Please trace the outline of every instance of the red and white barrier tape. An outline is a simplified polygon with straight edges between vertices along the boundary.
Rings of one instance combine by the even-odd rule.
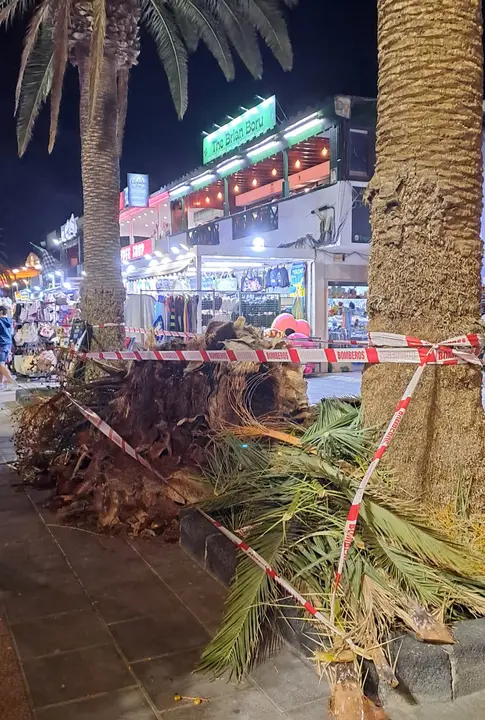
[[[253,549],[242,540],[202,510],[197,508],[200,514],[265,572],[268,577],[272,579],[279,585],[305,609],[328,629],[343,639],[356,654],[366,656],[364,652],[354,644],[351,640],[311,603],[307,600],[287,581],[283,578]],[[64,394],[77,408],[86,419],[124,452],[133,458],[152,473],[181,497],[185,503],[189,503],[187,499],[177,490],[130,445],[112,428],[93,411],[81,405],[71,394],[64,390]]]
[[[335,593],[339,586],[346,558],[354,537],[362,500],[368,483],[381,459],[387,450],[401,423],[426,366],[433,363],[432,359],[437,347],[413,338],[410,340],[420,344],[420,348],[425,350],[421,365],[416,369],[401,398],[397,405],[393,416],[375,452],[372,460],[364,476],[361,481],[353,499],[347,518],[344,533],[344,537],[335,580]],[[463,345],[467,342],[473,342],[475,337],[481,346],[483,338],[476,336],[463,336],[459,338],[453,338],[440,344],[442,346]],[[482,365],[480,359],[474,354],[459,351],[455,351],[466,363]],[[391,336],[394,342],[396,336]]]
[[[349,362],[366,364],[387,363],[412,364],[454,365],[477,361],[480,362],[474,353],[456,349],[443,345],[431,349],[427,346],[414,347],[380,348],[375,347],[361,348],[290,348],[263,350],[240,349],[242,350],[171,350],[113,351],[77,353],[82,359],[111,360],[202,362],[233,362],[288,363],[301,364],[326,362],[339,363]]]

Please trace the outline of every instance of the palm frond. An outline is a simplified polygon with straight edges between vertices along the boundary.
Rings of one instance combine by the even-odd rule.
[[[147,29],[155,41],[158,53],[166,72],[172,96],[179,118],[183,117],[187,108],[188,98],[187,51],[176,24],[174,17],[162,0],[142,0],[142,19]]]
[[[368,434],[360,426],[360,409],[340,400],[326,400],[321,402],[318,408],[318,416],[316,421],[305,433],[301,439],[301,446],[314,448],[321,457],[337,459],[345,458],[353,460],[368,455],[370,448],[370,440]]]
[[[220,21],[230,41],[243,62],[252,75],[258,79],[262,76],[262,60],[256,34],[251,24],[240,8],[235,4],[234,0],[207,0],[209,6]]]
[[[70,8],[70,0],[59,0],[57,7],[57,15],[53,29],[53,69],[51,95],[51,111],[48,150],[50,154],[54,146],[57,133],[61,99],[64,78],[68,57],[69,12]]]
[[[88,126],[91,124],[95,113],[99,87],[99,83],[104,57],[104,49],[106,34],[106,0],[93,0],[92,4],[93,22],[93,27],[91,37],[89,55],[89,89],[88,112]]]
[[[202,39],[218,63],[227,80],[232,80],[234,76],[234,63],[225,31],[215,15],[209,8],[204,0],[173,0],[174,10],[187,44],[191,51],[196,50],[198,37]]]
[[[17,140],[19,157],[22,157],[25,152],[32,135],[34,125],[42,105],[48,97],[51,88],[53,71],[53,47],[51,31],[47,26],[41,26],[34,49],[30,55],[24,72],[17,113]]]
[[[13,21],[16,15],[22,15],[26,13],[34,3],[34,0],[0,0],[0,27],[7,25]]]
[[[17,81],[15,96],[15,107],[14,114],[17,113],[18,106],[23,79],[27,63],[35,46],[41,25],[45,21],[49,7],[48,0],[44,0],[37,9],[29,25],[25,36],[20,68]]]
[[[279,5],[275,0],[238,0],[239,4],[245,15],[253,26],[256,28],[284,70],[291,70],[293,62],[293,54],[291,45],[285,20],[280,10]]]

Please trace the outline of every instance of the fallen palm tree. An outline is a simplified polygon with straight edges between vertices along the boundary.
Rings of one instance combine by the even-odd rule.
[[[381,683],[397,685],[388,648],[394,633],[408,632],[424,642],[454,643],[448,621],[485,615],[485,557],[475,555],[430,526],[423,511],[414,503],[406,503],[394,497],[392,478],[379,475],[369,487],[362,504],[355,539],[348,555],[338,592],[334,598],[335,576],[347,516],[354,494],[373,452],[371,437],[361,428],[358,408],[339,401],[322,402],[317,420],[307,429],[274,420],[269,426],[246,416],[245,424],[217,437],[204,475],[212,486],[216,497],[205,502],[207,511],[230,530],[244,532],[244,541],[327,617],[333,619],[337,633],[317,623],[308,615],[308,636],[316,650],[314,659],[328,672],[334,689],[331,707],[334,717],[349,719],[386,717],[375,705],[365,698],[361,689],[362,663],[372,659]],[[273,581],[248,556],[241,554],[231,588],[224,623],[202,657],[200,669],[218,675],[227,671],[239,680],[278,642],[277,619],[288,602]],[[358,652],[349,651],[349,639]]]
[[[26,481],[54,488],[53,502],[62,518],[111,529],[122,528],[133,534],[173,532],[180,503],[199,500],[211,491],[200,480],[199,466],[204,464],[206,451],[214,430],[240,422],[235,408],[244,406],[250,414],[259,417],[272,414],[303,418],[308,414],[305,382],[300,366],[252,363],[227,364],[148,361],[113,367],[104,364],[102,377],[86,382],[75,376],[67,378],[58,394],[22,410],[19,416],[15,440],[21,474]],[[189,342],[175,341],[167,346],[174,349],[275,348],[283,346],[282,340],[265,339],[260,332],[239,321],[235,323],[213,324],[204,335]],[[169,482],[170,488],[148,470],[142,468],[89,424],[63,391],[65,388],[76,401],[98,413]]]

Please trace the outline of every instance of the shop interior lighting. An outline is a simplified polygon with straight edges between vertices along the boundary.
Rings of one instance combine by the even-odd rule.
[[[328,148],[325,146],[324,146],[321,152],[322,156],[326,157],[328,154]]]
[[[160,258],[163,257],[163,253],[161,251],[157,250],[155,250],[154,253],[155,256]]]
[[[159,261],[155,259],[151,259],[149,263],[149,267],[153,267],[158,265],[159,263]]]
[[[54,279],[55,276],[54,273],[49,273],[48,276],[49,278]]]
[[[253,187],[257,187],[258,183],[258,181],[255,177],[252,181],[252,183]]]
[[[85,277],[87,276],[87,273],[84,271],[82,271],[81,274],[84,278]]]
[[[18,268],[14,268],[12,272],[15,274],[19,273],[19,269]]]
[[[63,287],[68,290],[71,290],[72,288],[71,284],[69,282],[65,282],[64,284],[63,282]]]
[[[146,260],[150,260],[152,259],[152,255],[148,253],[144,255],[144,257]]]
[[[180,249],[176,246],[172,246],[171,248],[171,252],[176,255],[178,255],[180,253]]]
[[[248,157],[252,159],[261,155],[278,147],[280,143],[277,141],[270,141],[252,149],[247,152]]]
[[[206,204],[210,204],[211,201],[209,196],[206,196],[205,200]]]
[[[217,195],[217,197],[220,201],[223,197],[223,196],[222,192],[219,191]]]
[[[314,128],[323,124],[323,118],[315,118],[288,131],[284,133],[284,139],[290,139],[296,137]]]
[[[189,185],[183,185],[175,188],[171,191],[169,193],[170,198],[175,198],[180,196],[184,194],[191,189]]]
[[[240,188],[239,189],[239,185],[236,184],[234,187],[234,192],[237,193],[238,193]]]
[[[55,273],[55,275],[59,276],[63,276],[63,272],[59,270],[56,270]]]
[[[33,290],[38,291],[42,290],[41,289],[40,286],[34,286]]]
[[[275,176],[277,175],[277,170],[278,169],[274,168],[272,170],[272,175]]]
[[[190,250],[188,246],[182,243],[180,243],[180,247],[187,252],[191,251]]]
[[[216,169],[218,173],[223,173],[240,166],[244,162],[242,158],[239,157],[225,162],[218,165]]]
[[[167,256],[166,256],[162,258],[161,263],[162,264],[166,264],[170,262],[170,258]]]
[[[190,185],[194,187],[202,187],[208,185],[215,177],[213,173],[206,173],[191,181]]]
[[[295,163],[295,168],[298,169],[301,167],[301,162],[298,158]]]
[[[126,272],[127,270],[127,274],[128,273],[134,272],[136,268],[135,267],[133,264],[129,264],[131,265],[128,265]]]
[[[252,244],[253,249],[257,252],[262,252],[265,248],[265,242],[264,238],[258,236],[253,239]]]

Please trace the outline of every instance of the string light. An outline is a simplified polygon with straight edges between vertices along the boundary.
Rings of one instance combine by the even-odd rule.
[[[217,195],[217,197],[220,201],[223,197],[223,196],[222,192],[219,191]]]
[[[297,168],[298,170],[301,166],[301,162],[298,158],[295,163],[296,170]]]
[[[328,149],[325,145],[325,148],[324,146],[321,152],[322,156],[326,157],[328,154]]]
[[[274,168],[272,170],[272,175],[275,176],[277,175],[277,170],[278,169]]]
[[[258,182],[256,178],[255,177],[252,181],[253,188],[254,186],[255,188],[258,184]]]
[[[205,201],[208,204],[210,204],[210,197],[208,196],[206,196]]]
[[[239,192],[239,185],[236,184],[234,187],[234,191],[235,193]]]

